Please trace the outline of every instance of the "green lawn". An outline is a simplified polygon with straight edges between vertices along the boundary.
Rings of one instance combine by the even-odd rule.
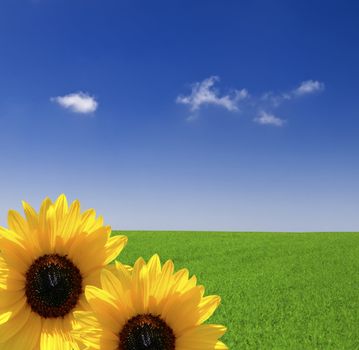
[[[218,232],[148,232],[120,231],[129,237],[128,245],[120,256],[122,262],[132,264],[141,255],[147,260],[153,253],[159,253],[162,261],[169,259],[174,261],[176,270],[185,267],[198,277],[198,281],[206,287],[206,294],[219,294],[223,301],[209,322],[223,324],[228,327],[228,332],[222,339],[232,350],[243,349],[359,349],[359,233],[240,233]]]

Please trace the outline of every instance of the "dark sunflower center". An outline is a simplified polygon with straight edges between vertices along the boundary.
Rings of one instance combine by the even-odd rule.
[[[65,256],[61,256],[57,254],[44,255],[35,260],[26,273],[26,282],[25,293],[27,298],[27,302],[33,311],[45,318],[49,318],[62,317],[69,313],[77,304],[79,297],[82,293],[82,277],[78,268]]]
[[[120,340],[119,350],[175,350],[175,337],[172,330],[160,317],[149,314],[144,314],[142,315],[138,315],[130,319],[123,328],[119,336]]]

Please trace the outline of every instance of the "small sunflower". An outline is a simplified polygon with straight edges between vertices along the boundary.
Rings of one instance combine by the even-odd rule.
[[[128,242],[125,236],[110,237],[111,227],[103,225],[102,217],[97,218],[93,208],[80,214],[80,202],[75,200],[69,208],[65,196],[61,195],[53,204],[47,197],[42,203],[39,214],[28,204],[23,202],[26,219],[15,211],[9,211],[8,220],[9,230],[0,226],[0,349],[5,350],[23,349],[30,350],[36,349],[47,350],[66,350],[79,349],[71,333],[74,323],[73,312],[77,310],[88,310],[89,306],[85,299],[84,290],[87,285],[100,285],[100,270],[117,256]]]
[[[226,327],[219,325],[203,324],[213,313],[221,301],[219,296],[204,296],[204,287],[196,284],[196,277],[189,278],[188,269],[182,269],[175,273],[173,262],[169,259],[162,268],[158,255],[154,255],[147,264],[141,257],[136,262],[131,273],[121,263],[116,263],[116,269],[104,269],[101,274],[101,281],[102,289],[92,286],[86,287],[85,294],[93,312],[74,312],[75,319],[78,321],[73,332],[75,338],[90,349],[113,350],[222,350],[228,349],[226,345],[218,339],[225,333]]]

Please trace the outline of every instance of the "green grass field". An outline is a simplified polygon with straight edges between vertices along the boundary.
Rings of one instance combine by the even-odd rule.
[[[231,350],[244,349],[359,349],[359,233],[240,233],[218,232],[148,232],[120,231],[129,237],[128,245],[120,256],[122,262],[132,264],[141,255],[147,260],[153,253],[159,253],[162,262],[170,258],[174,261],[176,270],[185,267],[198,277],[198,281],[206,287],[206,294],[219,294],[222,298],[221,305],[209,321],[226,325],[229,331],[222,339]]]

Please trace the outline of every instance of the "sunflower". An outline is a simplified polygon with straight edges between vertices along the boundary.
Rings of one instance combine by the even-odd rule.
[[[226,345],[218,339],[226,332],[225,326],[210,324],[203,324],[213,313],[221,301],[219,296],[204,296],[204,287],[197,284],[195,275],[190,278],[187,268],[174,273],[174,263],[169,259],[162,267],[158,255],[154,255],[147,264],[141,257],[136,262],[131,273],[121,263],[116,263],[116,269],[105,268],[101,274],[101,282],[102,290],[94,286],[86,286],[85,295],[93,311],[81,311],[73,313],[77,322],[73,334],[75,338],[89,349],[116,350],[221,350],[228,349]]]
[[[36,349],[47,350],[59,349],[63,350],[80,349],[70,333],[75,321],[73,315],[75,310],[88,310],[89,306],[85,298],[84,290],[87,285],[100,285],[100,270],[117,256],[128,242],[125,236],[110,237],[111,227],[103,225],[102,217],[97,218],[93,208],[81,213],[79,201],[75,201],[68,207],[66,196],[62,195],[53,203],[46,197],[38,214],[28,203],[23,202],[26,219],[15,211],[9,211],[8,220],[9,230],[0,226],[0,349],[5,350],[23,349],[30,350]]]

